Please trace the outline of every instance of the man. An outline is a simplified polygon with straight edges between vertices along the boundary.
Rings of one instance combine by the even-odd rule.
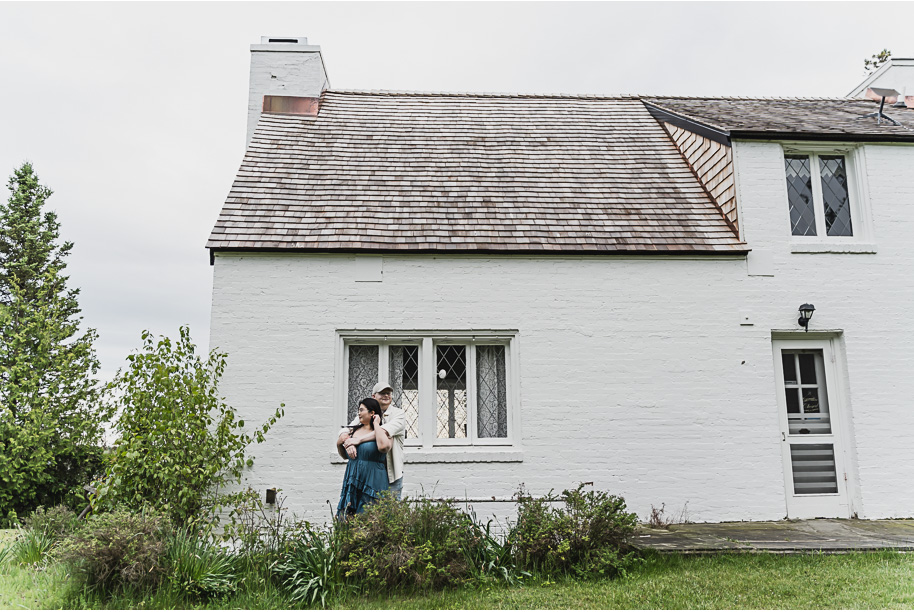
[[[383,413],[383,423],[374,433],[375,435],[356,441],[351,436],[350,429],[343,430],[338,437],[337,448],[342,458],[355,458],[357,454],[357,447],[359,443],[374,439],[379,435],[384,435],[392,440],[391,450],[387,454],[387,466],[389,485],[389,489],[397,499],[401,499],[403,483],[404,443],[406,424],[406,418],[403,410],[392,405],[392,387],[385,382],[379,382],[373,387],[372,396],[379,403]],[[358,417],[349,425],[359,425]]]

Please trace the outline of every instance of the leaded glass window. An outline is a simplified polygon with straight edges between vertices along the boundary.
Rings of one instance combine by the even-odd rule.
[[[828,236],[853,236],[852,230],[846,165],[844,156],[824,156],[819,157],[826,228]]]
[[[476,346],[477,407],[477,435],[481,438],[507,438],[507,392],[505,358],[505,346]]]
[[[348,423],[357,416],[359,403],[364,398],[371,397],[371,392],[374,386],[378,381],[378,367],[379,345],[349,345],[349,352],[348,392],[347,413]]]
[[[405,442],[410,446],[485,445],[500,446],[512,444],[510,425],[512,408],[509,358],[511,341],[503,336],[488,338],[484,334],[469,336],[463,341],[462,336],[422,337],[391,332],[382,335],[345,337],[345,354],[348,363],[346,396],[347,400],[346,412],[350,421],[356,417],[359,400],[370,395],[374,385],[380,381],[388,382],[392,388],[392,405],[403,410],[406,418]]]
[[[467,427],[466,346],[437,346],[436,350],[437,362],[437,414],[436,438],[466,438],[468,434]]]
[[[854,235],[851,214],[851,203],[846,156],[811,153],[800,155],[785,155],[785,169],[791,232],[792,236],[812,236],[849,237]]]
[[[816,236],[816,226],[810,169],[810,158],[806,156],[785,156],[787,186],[792,235],[799,236]]]
[[[403,409],[406,414],[407,425],[406,434],[406,439],[414,439],[419,437],[418,421],[419,413],[419,393],[418,389],[419,377],[418,372],[419,360],[418,356],[419,346],[389,346],[389,379],[393,389],[392,404]]]

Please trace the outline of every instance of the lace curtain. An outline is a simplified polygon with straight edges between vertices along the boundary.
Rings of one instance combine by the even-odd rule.
[[[347,407],[348,423],[356,417],[360,400],[370,397],[373,387],[378,381],[379,345],[349,345],[349,354],[348,400]]]

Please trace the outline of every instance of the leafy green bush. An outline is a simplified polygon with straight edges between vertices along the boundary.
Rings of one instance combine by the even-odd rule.
[[[337,524],[341,544],[340,563],[346,576],[360,583],[390,588],[401,587],[434,588],[463,583],[471,579],[473,572],[464,550],[476,547],[479,537],[478,532],[469,516],[458,510],[452,502],[437,502],[427,499],[400,501],[391,496],[384,496],[381,500],[368,506],[363,513],[355,515],[346,522]]]
[[[289,592],[293,601],[313,606],[318,603],[324,608],[345,589],[346,583],[339,560],[341,544],[340,531],[329,531],[314,530],[307,524],[300,540],[291,546],[277,565],[277,573],[280,577],[284,586]]]
[[[23,522],[25,528],[32,531],[40,531],[52,536],[55,540],[59,540],[75,532],[79,526],[76,514],[65,506],[59,505],[47,509],[40,506],[28,517]]]
[[[625,570],[635,557],[629,541],[637,524],[637,515],[626,512],[625,499],[600,491],[583,492],[583,484],[572,490],[564,490],[559,499],[533,498],[522,489],[518,493],[518,510],[517,523],[509,536],[517,558],[524,567],[547,574],[570,572],[577,576],[611,576]],[[564,507],[552,508],[552,501],[564,501]]]
[[[167,513],[175,524],[186,525],[203,519],[205,514],[217,518],[220,506],[231,501],[230,496],[219,495],[220,488],[227,484],[240,482],[242,470],[253,465],[253,457],[246,454],[250,443],[263,441],[266,434],[284,412],[280,409],[251,434],[244,431],[245,424],[218,394],[218,383],[226,366],[226,355],[212,351],[205,362],[197,356],[187,327],[181,327],[178,341],[163,337],[156,342],[148,331],[143,333],[143,349],[127,357],[130,365],[114,379],[108,401],[119,414],[114,427],[119,436],[104,481],[99,483],[94,503],[99,508],[121,504],[136,510],[148,504]]]
[[[169,541],[166,555],[167,579],[182,592],[193,597],[206,597],[228,594],[235,590],[237,577],[235,572],[233,555],[229,551],[194,533],[181,529],[176,532]]]
[[[124,586],[139,587],[158,584],[165,573],[167,545],[173,531],[170,521],[164,513],[148,508],[136,514],[122,507],[109,512],[92,515],[84,526],[61,544],[60,559],[71,566],[74,575],[87,586],[106,589]]]

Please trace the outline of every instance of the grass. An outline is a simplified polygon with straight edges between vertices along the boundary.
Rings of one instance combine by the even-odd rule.
[[[914,556],[890,552],[837,555],[816,555],[785,556],[762,554],[695,556],[650,554],[624,578],[606,581],[583,581],[563,580],[555,583],[536,579],[521,587],[470,587],[426,594],[395,595],[355,593],[336,603],[336,608],[463,609],[563,609],[572,608],[595,609],[909,609],[914,608]],[[196,608],[284,609],[292,607],[287,595],[270,584],[263,576],[248,575],[246,586],[233,595],[214,599],[206,603],[195,603],[166,588],[153,592],[122,593],[105,599],[83,592],[69,592],[64,571],[58,566],[37,570],[6,565],[0,569],[0,608],[56,608],[131,609]]]
[[[343,608],[464,609],[548,609],[832,609],[837,608],[884,609],[911,609],[914,605],[914,558],[893,552],[840,555],[780,556],[771,554],[694,556],[652,554],[625,578],[610,581],[542,583],[528,585],[522,588],[481,590],[464,589],[445,593],[406,597],[360,597],[341,602]]]

